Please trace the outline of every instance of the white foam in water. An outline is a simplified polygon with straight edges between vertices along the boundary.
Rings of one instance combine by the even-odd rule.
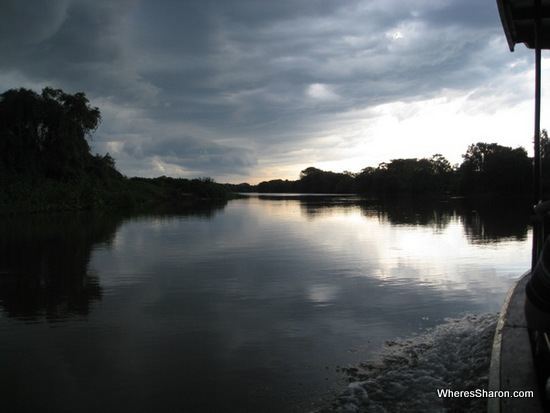
[[[491,349],[497,318],[493,313],[481,315],[468,315],[458,319],[450,319],[425,334],[408,339],[387,342],[377,361],[372,363],[363,363],[359,367],[346,369],[352,381],[345,392],[337,398],[332,407],[324,411],[345,412],[445,412],[449,411],[472,412],[481,412],[486,410],[487,402],[486,398],[438,398],[437,389],[466,390],[487,389]]]

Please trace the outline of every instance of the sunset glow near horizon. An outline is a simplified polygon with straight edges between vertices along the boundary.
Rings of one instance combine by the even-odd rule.
[[[470,143],[493,142],[512,147],[522,146],[532,155],[534,79],[534,52],[520,45],[513,54],[509,52],[494,1],[416,0],[404,4],[398,0],[358,1],[286,1],[261,3],[247,0],[163,2],[67,0],[21,2],[10,0],[1,3],[0,48],[0,89],[58,87],[70,93],[84,91],[93,105],[100,108],[103,121],[91,140],[93,152],[112,154],[120,171],[128,176],[212,177],[220,182],[256,182],[272,179],[297,179],[300,171],[310,166],[326,170],[359,172],[362,168],[399,158],[423,158],[439,153],[456,165]],[[543,55],[542,128],[550,105],[550,60]]]

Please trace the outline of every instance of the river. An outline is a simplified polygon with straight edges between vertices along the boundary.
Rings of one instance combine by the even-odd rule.
[[[335,396],[344,388],[342,369],[375,357],[387,340],[418,335],[445,322],[445,318],[497,312],[510,285],[529,267],[531,233],[528,208],[504,202],[476,204],[462,200],[440,201],[370,201],[350,196],[252,195],[226,203],[157,214],[122,215],[98,212],[20,215],[0,218],[0,380],[2,405],[10,412],[278,412],[307,411]]]

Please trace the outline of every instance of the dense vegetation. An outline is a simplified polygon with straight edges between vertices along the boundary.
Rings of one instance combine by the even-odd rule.
[[[116,168],[114,159],[109,155],[92,154],[87,140],[100,124],[101,117],[99,109],[91,106],[83,93],[67,94],[58,89],[44,88],[40,94],[28,89],[9,90],[0,95],[0,211],[34,210],[86,209],[99,207],[128,208],[143,207],[162,204],[178,204],[198,199],[222,199],[228,197],[229,192],[224,186],[207,179],[196,179],[192,180],[161,177],[153,179],[124,177]]]
[[[357,173],[346,172],[337,173],[310,167],[302,171],[298,180],[274,180],[261,182],[257,185],[241,184],[228,186],[231,190],[239,192],[286,193],[357,193],[378,196],[411,194],[416,195],[442,194],[453,195],[486,195],[529,196],[532,192],[532,161],[523,147],[512,148],[493,143],[479,142],[468,147],[463,157],[463,163],[453,166],[440,154],[435,154],[431,158],[415,159],[395,159],[375,167],[368,167]],[[541,148],[543,171],[548,171],[550,167],[550,139],[544,130],[541,139]],[[544,193],[550,194],[550,176],[546,173],[543,177]]]

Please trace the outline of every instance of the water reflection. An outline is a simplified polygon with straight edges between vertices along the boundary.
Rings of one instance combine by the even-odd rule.
[[[54,319],[74,314],[84,315],[88,313],[91,302],[101,299],[102,291],[96,274],[88,272],[88,265],[91,249],[94,244],[103,243],[109,245],[121,221],[112,215],[82,214],[58,214],[45,217],[41,215],[16,216],[0,220],[0,293],[0,304],[9,316],[30,318],[43,317]]]
[[[175,216],[190,216],[209,219],[225,207],[226,202],[189,205],[176,209],[158,210],[154,213],[126,214],[92,213],[93,212],[16,215],[0,218],[0,301],[0,306],[8,316],[32,320],[44,317],[48,320],[56,320],[75,315],[83,316],[89,313],[91,304],[102,298],[102,288],[97,274],[89,269],[90,254],[94,247],[102,246],[106,248],[110,247],[120,226],[126,221],[149,217],[164,218]]]
[[[403,225],[431,227],[437,230],[443,230],[454,220],[459,219],[463,226],[467,238],[470,242],[479,244],[503,241],[510,239],[525,240],[528,234],[531,218],[531,209],[528,202],[524,200],[496,199],[475,200],[467,199],[452,199],[448,200],[430,199],[400,198],[384,200],[366,200],[356,197],[349,196],[333,197],[323,196],[293,197],[300,202],[301,209],[308,220],[333,214],[348,214],[358,209],[366,217],[376,217],[381,223],[386,222],[392,225]],[[259,199],[277,199],[277,196],[263,196]]]
[[[519,240],[525,240],[527,237],[532,218],[532,210],[528,202],[517,200],[492,199],[481,202],[477,202],[465,201],[462,203],[461,216],[466,235],[471,243],[482,244],[495,242],[512,239]]]
[[[0,230],[11,235],[0,242],[3,287],[0,296],[0,363],[4,373],[0,387],[7,389],[3,404],[21,412],[50,411],[118,411],[122,412],[179,411],[192,412],[215,411],[311,411],[310,402],[332,390],[339,376],[335,367],[365,361],[386,340],[413,334],[463,312],[497,311],[513,277],[518,276],[529,261],[528,243],[515,238],[525,236],[526,223],[501,232],[496,243],[477,244],[478,233],[467,234],[465,214],[473,214],[474,208],[460,204],[388,204],[351,197],[310,197],[302,199],[293,196],[238,199],[222,206],[208,206],[176,213],[169,211],[146,216],[39,215],[20,221],[0,220]],[[35,323],[20,322],[21,317],[33,315]],[[48,324],[41,315],[62,321]],[[476,212],[487,234],[483,213]],[[32,302],[22,306],[16,300]]]
[[[14,216],[0,220],[0,231],[3,235],[0,239],[0,305],[10,317],[57,319],[72,315],[86,315],[92,302],[102,299],[102,288],[96,274],[88,269],[91,250],[98,245],[109,247],[122,223],[129,220],[146,219],[168,219],[175,216],[189,216],[210,219],[227,205],[223,203],[191,205],[177,210],[157,211],[153,214],[122,215],[93,213]],[[507,201],[475,202],[464,200],[454,200],[448,201],[403,199],[387,201],[370,201],[351,196],[332,196],[260,195],[261,201],[273,201],[288,214],[292,210],[291,205],[298,205],[303,215],[309,220],[332,216],[351,216],[360,211],[361,216],[394,226],[419,226],[441,231],[453,223],[460,222],[468,241],[474,244],[491,243],[513,239],[525,240],[528,234],[530,215],[528,206],[523,203]],[[328,288],[315,287],[309,294],[314,300],[322,302],[324,297],[332,294]],[[195,247],[205,241],[203,254],[207,254],[212,245],[209,238],[188,239]]]

